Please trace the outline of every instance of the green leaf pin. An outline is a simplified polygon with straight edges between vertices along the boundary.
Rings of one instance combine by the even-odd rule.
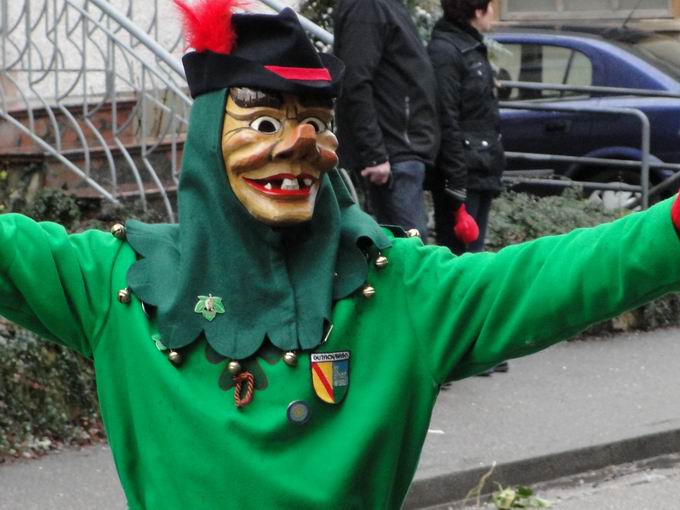
[[[155,334],[151,336],[151,337],[159,351],[164,351],[168,350],[168,349],[162,342],[161,338],[159,334]]]
[[[218,313],[220,314],[226,312],[222,302],[222,298],[208,294],[208,296],[200,295],[194,309],[195,313],[200,313],[206,320],[211,321],[215,318]]]

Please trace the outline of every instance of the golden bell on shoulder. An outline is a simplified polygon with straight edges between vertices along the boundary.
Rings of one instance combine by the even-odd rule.
[[[118,239],[123,240],[126,238],[126,231],[125,226],[119,223],[113,225],[110,231],[112,235]]]
[[[375,263],[376,268],[381,269],[387,266],[389,262],[386,256],[381,255],[376,258]]]
[[[421,237],[421,235],[418,229],[413,228],[408,230],[407,230],[406,234],[408,235],[406,236],[410,238],[415,237]]]

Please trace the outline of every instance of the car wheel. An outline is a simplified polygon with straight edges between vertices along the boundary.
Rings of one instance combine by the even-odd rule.
[[[607,210],[615,210],[625,208],[627,203],[633,198],[638,198],[642,196],[640,192],[608,190],[595,190],[587,198],[592,202],[600,204]],[[600,170],[589,176],[588,181],[604,183],[616,183],[639,184],[640,180],[638,172],[627,169],[605,169]],[[634,210],[638,210],[641,206],[637,206]]]

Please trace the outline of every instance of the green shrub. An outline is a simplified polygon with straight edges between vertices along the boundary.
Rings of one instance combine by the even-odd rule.
[[[2,320],[0,324],[0,459],[9,456],[28,456],[49,450],[64,444],[85,444],[104,437],[99,417],[92,365],[89,361],[64,348],[41,341],[31,333]]]
[[[33,200],[22,207],[18,211],[38,221],[51,221],[59,223],[70,229],[78,223],[81,219],[81,211],[74,197],[59,188],[41,188],[36,194]]]
[[[507,192],[492,202],[486,245],[487,249],[495,251],[505,246],[534,239],[540,237],[565,233],[580,227],[588,227],[611,221],[626,213],[606,211],[599,205],[583,200],[578,191],[568,191],[560,196],[550,196],[541,198],[524,193]]]

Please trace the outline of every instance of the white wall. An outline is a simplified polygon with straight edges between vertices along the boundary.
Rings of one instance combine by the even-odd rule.
[[[13,28],[6,39],[0,42],[0,64],[5,67],[12,63],[10,75],[18,84],[18,89],[27,93],[36,92],[47,99],[66,92],[75,84],[68,96],[99,95],[105,90],[108,77],[105,72],[107,58],[115,59],[117,72],[125,77],[115,79],[115,91],[123,93],[135,89],[125,80],[130,80],[137,85],[141,84],[140,64],[132,55],[122,50],[115,51],[112,57],[107,44],[108,39],[102,29],[94,30],[89,38],[83,38],[85,25],[77,8],[85,8],[97,19],[101,19],[101,10],[84,0],[0,0],[0,18],[7,12],[7,19],[0,19],[0,26]],[[138,26],[146,28],[151,24],[157,5],[158,13],[158,29],[150,32],[165,49],[173,49],[175,57],[180,58],[183,52],[183,42],[178,42],[180,31],[179,17],[171,0],[108,0],[109,4],[124,12],[131,10],[131,18]],[[117,32],[115,36],[125,44],[131,45],[136,42],[123,30],[104,19],[103,26]],[[8,78],[0,81],[6,99],[21,99],[17,89]],[[148,62],[153,62],[153,55],[140,45],[134,49],[134,55]],[[55,67],[62,70],[58,73],[49,73],[42,79],[38,79],[42,72]],[[254,10],[267,11],[267,7],[254,0]],[[26,26],[28,19],[34,27],[28,39]],[[282,0],[286,5],[297,6],[299,0]],[[91,22],[87,22],[87,30],[92,31],[96,26]],[[90,70],[84,77],[80,72],[84,67]],[[23,52],[26,47],[31,47],[30,52]],[[56,31],[52,31],[58,18]],[[16,60],[22,54],[21,61]]]

